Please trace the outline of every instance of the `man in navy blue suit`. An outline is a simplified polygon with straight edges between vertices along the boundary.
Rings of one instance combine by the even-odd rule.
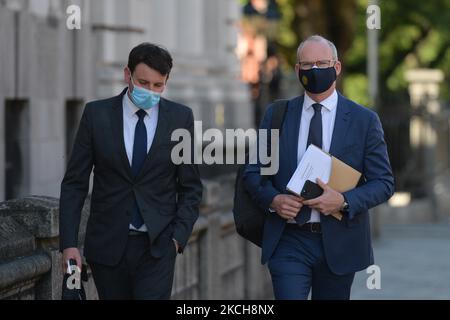
[[[124,79],[128,86],[117,96],[88,103],[84,110],[65,175],[61,185],[60,205],[59,210],[60,249],[63,254],[63,264],[73,258],[81,269],[82,262],[78,238],[82,207],[89,189],[89,182],[92,169],[94,174],[89,217],[86,228],[83,254],[91,268],[99,299],[116,300],[170,299],[171,294],[177,253],[182,253],[187,244],[199,213],[199,206],[202,196],[202,185],[197,165],[192,162],[176,164],[172,161],[171,151],[176,142],[170,138],[174,130],[185,129],[193,136],[194,122],[192,110],[188,107],[162,97],[173,65],[171,54],[163,47],[150,43],[142,43],[131,50],[124,72]]]
[[[260,163],[248,166],[245,172],[245,184],[253,199],[267,214],[262,243],[262,264],[268,263],[276,299],[307,299],[310,291],[312,299],[349,299],[355,272],[362,270],[374,263],[369,222],[369,209],[388,200],[394,192],[394,181],[388,157],[382,126],[376,113],[346,98],[336,91],[336,79],[342,70],[335,44],[318,35],[308,38],[299,45],[297,53],[298,61],[295,68],[298,78],[307,93],[289,100],[281,130],[279,145],[279,171],[269,179],[262,179]],[[288,193],[286,186],[309,144],[315,144],[362,173],[362,178],[354,189],[341,194],[319,180],[318,184],[325,190],[321,196],[308,201]],[[268,107],[260,128],[270,130],[273,111],[273,106]],[[330,214],[341,212],[343,217],[340,221]]]

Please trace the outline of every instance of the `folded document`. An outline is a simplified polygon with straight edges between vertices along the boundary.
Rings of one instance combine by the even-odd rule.
[[[316,146],[311,144],[307,149],[300,162],[296,170],[287,185],[287,190],[300,197],[301,193],[306,181],[309,180],[316,183],[318,177],[319,178],[333,189],[341,193],[355,188],[362,174],[340,160],[332,156]],[[332,214],[336,219],[341,220],[343,215],[340,213]]]

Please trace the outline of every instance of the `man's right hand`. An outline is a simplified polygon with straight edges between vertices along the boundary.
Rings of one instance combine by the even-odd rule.
[[[82,261],[79,249],[74,247],[70,247],[72,248],[67,248],[63,250],[63,262],[62,260],[63,266],[63,270],[65,274],[66,271],[68,266],[67,263],[70,259],[72,259],[76,260],[77,265],[80,271],[82,268]]]
[[[276,211],[279,216],[285,219],[292,219],[296,217],[303,205],[303,199],[297,196],[280,194],[274,197],[272,202],[270,208]]]

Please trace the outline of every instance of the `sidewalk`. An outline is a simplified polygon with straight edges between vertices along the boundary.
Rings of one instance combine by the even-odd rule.
[[[437,224],[426,224],[422,225],[400,225],[384,226],[381,230],[381,237],[373,242],[375,262],[381,269],[381,289],[368,290],[366,286],[367,279],[370,275],[365,270],[356,274],[352,290],[351,299],[450,299],[450,225]]]

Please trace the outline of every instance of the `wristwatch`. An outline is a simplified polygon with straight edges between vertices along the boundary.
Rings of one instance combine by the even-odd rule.
[[[349,205],[345,198],[344,197],[344,201],[339,211],[342,213],[347,213],[349,210]]]

